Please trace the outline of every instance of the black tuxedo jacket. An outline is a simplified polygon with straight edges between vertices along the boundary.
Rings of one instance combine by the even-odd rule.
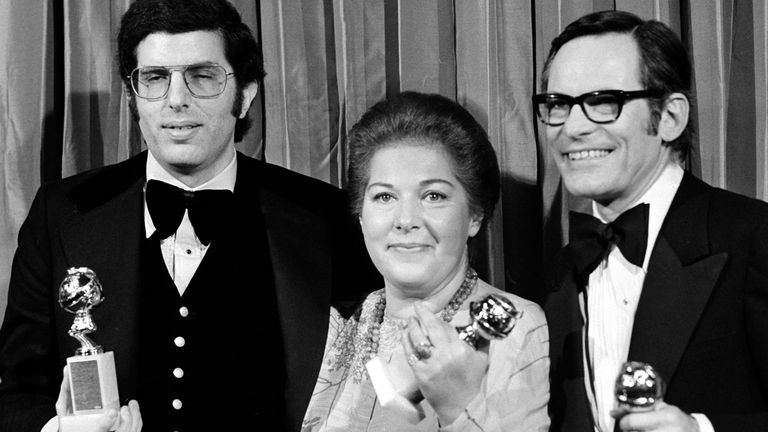
[[[70,266],[91,267],[101,279],[106,300],[92,312],[99,330],[91,337],[98,343],[115,352],[120,394],[135,394],[137,380],[138,322],[139,251],[144,232],[142,189],[145,181],[146,152],[124,162],[85,173],[43,186],[35,198],[28,216],[19,233],[19,245],[13,262],[7,310],[0,337],[0,431],[39,431],[43,424],[55,414],[54,406],[67,357],[72,356],[78,343],[67,334],[74,317],[57,306],[58,287]],[[331,299],[353,298],[357,290],[378,288],[381,282],[364,249],[357,225],[348,217],[346,198],[342,191],[323,182],[238,154],[238,168],[235,192],[238,208],[246,210],[230,216],[229,221],[244,230],[249,229],[249,219],[258,211],[263,215],[285,349],[286,382],[285,396],[287,429],[298,430],[315,383],[323,353]],[[244,343],[252,344],[262,354],[257,329],[228,329],[244,333]],[[254,305],[254,313],[258,313],[260,305]]]
[[[686,173],[672,203],[652,252],[646,277],[636,313],[629,351],[629,360],[648,362],[656,368],[668,383],[665,401],[687,412],[703,413],[711,420],[716,432],[768,431],[768,204],[709,186]],[[579,287],[563,262],[555,262],[554,282],[544,304],[550,331],[551,367],[551,390],[550,411],[553,431],[594,431],[594,424],[584,385],[582,334],[584,325],[578,304]]]

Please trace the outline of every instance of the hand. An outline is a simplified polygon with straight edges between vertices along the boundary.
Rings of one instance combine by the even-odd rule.
[[[451,424],[464,410],[469,403],[481,389],[482,381],[488,367],[488,355],[481,351],[476,351],[463,341],[458,338],[456,330],[448,324],[438,318],[418,302],[415,306],[416,315],[409,323],[402,341],[406,356],[413,360],[420,357],[417,351],[427,349],[430,355],[417,361],[409,361],[423,396],[436,412],[441,424],[446,425]]]
[[[618,408],[611,411],[611,415],[617,419],[619,426],[622,431],[646,431],[669,432],[699,432],[698,422],[690,415],[684,412],[675,406],[667,404],[663,401],[659,401],[652,410],[640,412],[631,412],[624,408]]]
[[[122,406],[119,412],[115,409],[109,409],[98,419],[95,431],[100,432],[116,431],[121,432],[138,432],[142,430],[143,423],[138,402],[132,399],[127,405]],[[65,365],[59,396],[56,403],[56,410],[58,418],[72,414],[69,378],[69,368]]]

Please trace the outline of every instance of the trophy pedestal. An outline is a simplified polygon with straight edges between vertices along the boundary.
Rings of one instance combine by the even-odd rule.
[[[425,415],[419,404],[423,397],[416,383],[415,377],[400,350],[396,350],[390,364],[386,363],[377,356],[365,365],[380,403],[383,407],[394,412],[414,425],[422,420]]]
[[[69,368],[69,379],[72,410],[73,414],[59,418],[61,432],[90,430],[98,417],[112,407],[119,411],[120,405],[113,351],[99,354],[69,357],[67,361]]]

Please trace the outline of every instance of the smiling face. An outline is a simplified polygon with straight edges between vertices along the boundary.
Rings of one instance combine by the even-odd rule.
[[[386,146],[376,152],[370,161],[370,176],[364,195],[360,220],[366,246],[374,264],[384,277],[387,286],[396,288],[410,296],[422,297],[443,287],[459,273],[464,274],[467,249],[467,239],[477,234],[482,222],[481,218],[470,215],[467,193],[453,174],[451,160],[438,146],[410,140],[403,140]]]
[[[619,213],[641,196],[653,183],[673,157],[669,147],[662,145],[661,135],[650,135],[650,109],[647,99],[636,99],[626,102],[618,119],[610,124],[597,124],[587,119],[579,106],[574,104],[565,123],[560,126],[545,126],[548,143],[566,188],[573,194],[593,199]],[[636,43],[629,34],[608,33],[603,35],[578,37],[564,44],[551,63],[547,92],[576,96],[592,91],[612,89],[630,91],[643,89],[640,81],[639,64],[640,55]]]
[[[156,101],[148,101],[135,96],[140,128],[149,150],[164,168],[188,186],[196,186],[212,178],[227,166],[234,153],[234,128],[237,117],[232,114],[237,88],[234,77],[230,76],[223,93],[216,98],[204,99],[193,97],[186,86],[181,71],[173,71],[167,97]],[[202,63],[213,63],[223,66],[227,72],[234,72],[225,57],[223,39],[218,33],[207,31],[194,31],[180,34],[152,33],[139,43],[136,49],[137,66],[172,66]],[[245,116],[258,88],[255,83],[245,87],[240,116]]]

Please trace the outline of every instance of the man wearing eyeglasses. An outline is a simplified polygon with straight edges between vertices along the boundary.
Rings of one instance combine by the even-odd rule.
[[[545,303],[550,332],[552,386],[550,408],[554,431],[768,431],[768,214],[768,204],[706,185],[681,167],[690,152],[691,66],[681,41],[667,26],[656,21],[644,21],[629,13],[610,11],[587,15],[572,23],[553,41],[542,76],[542,93],[532,98],[550,150],[568,193],[591,200],[591,214],[571,214],[569,241],[552,268],[554,282]],[[625,361],[645,362],[655,369],[667,386],[656,380],[645,383],[652,399],[617,405],[617,378]]]
[[[96,273],[103,287],[104,301],[91,312],[98,329],[91,337],[115,356],[120,400],[131,402],[120,411],[120,430],[159,430],[299,430],[321,364],[331,301],[361,288],[382,284],[349,217],[343,192],[323,182],[245,156],[234,149],[247,128],[247,114],[264,74],[258,44],[236,10],[224,0],[135,0],[122,19],[118,42],[120,67],[133,113],[149,151],[118,164],[82,174],[42,187],[20,232],[10,285],[8,307],[0,335],[0,431],[27,431],[56,430],[55,414],[68,415],[68,381],[62,379],[62,369],[79,344],[67,334],[74,317],[57,305],[59,286],[70,267],[88,267]],[[100,430],[112,430],[117,411],[103,416]]]

